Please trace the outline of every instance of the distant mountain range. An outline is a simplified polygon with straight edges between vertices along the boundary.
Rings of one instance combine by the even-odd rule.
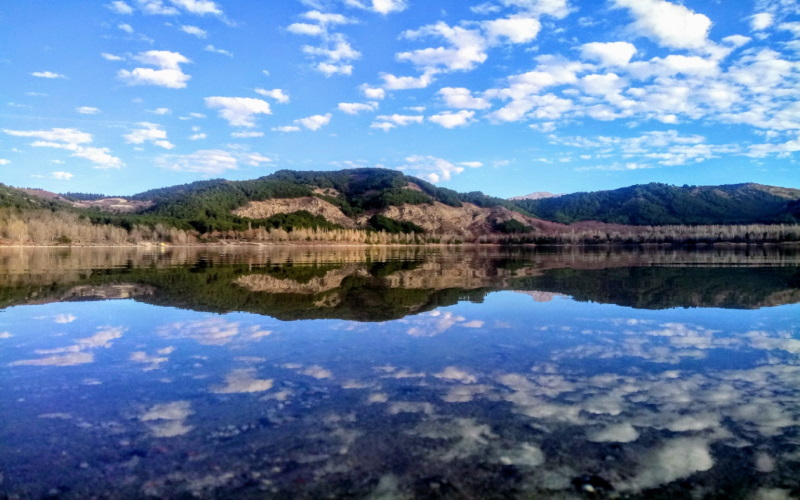
[[[292,230],[299,228],[316,228],[326,230],[374,230],[388,233],[449,234],[475,241],[485,235],[527,233],[549,234],[566,230],[562,224],[573,224],[585,228],[590,224],[637,226],[761,224],[797,224],[800,220],[800,190],[749,183],[719,186],[676,186],[654,183],[606,191],[557,195],[541,192],[506,200],[477,192],[461,193],[388,169],[352,169],[337,171],[279,171],[267,176],[248,181],[209,180],[151,190],[132,196],[110,196],[82,193],[59,194],[33,189],[17,189],[0,185],[0,207],[12,208],[18,212],[45,209],[53,213],[67,211],[97,223],[116,225],[129,229],[138,225],[160,225],[201,234],[225,231],[244,231],[259,227]]]
[[[513,201],[520,200],[536,200],[540,199],[558,197],[564,194],[556,194],[548,192],[534,192],[527,195],[512,197],[508,199]]]

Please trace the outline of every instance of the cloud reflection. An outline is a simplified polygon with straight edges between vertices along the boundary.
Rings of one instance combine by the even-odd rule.
[[[256,341],[273,333],[268,330],[262,330],[259,325],[244,326],[240,323],[228,321],[220,317],[211,317],[203,320],[171,323],[158,328],[157,332],[159,336],[169,339],[191,339],[202,345],[215,345],[220,346],[235,343],[244,343]]]
[[[98,332],[93,336],[76,340],[75,344],[59,348],[45,349],[38,349],[33,352],[46,357],[35,359],[25,359],[12,362],[9,366],[19,366],[23,365],[36,366],[71,366],[91,363],[95,362],[94,353],[84,351],[112,347],[112,341],[121,338],[127,329],[123,327],[105,327],[98,327]]]

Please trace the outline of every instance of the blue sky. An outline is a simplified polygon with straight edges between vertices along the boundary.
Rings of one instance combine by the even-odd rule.
[[[14,186],[122,195],[209,178],[251,179],[282,169],[324,170],[355,167],[395,168],[448,188],[506,197],[537,191],[570,192],[613,188],[655,181],[682,185],[754,182],[800,188],[800,3],[796,0],[713,1],[619,0],[592,1],[558,0],[29,0],[0,2],[0,182]]]

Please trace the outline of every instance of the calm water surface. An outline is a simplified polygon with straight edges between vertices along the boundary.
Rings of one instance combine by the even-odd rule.
[[[800,254],[785,249],[720,251],[462,251],[357,248],[353,249],[283,249],[195,250],[77,249],[3,250],[0,263],[0,498],[366,498],[370,499],[583,498],[708,498],[777,500],[800,497]]]

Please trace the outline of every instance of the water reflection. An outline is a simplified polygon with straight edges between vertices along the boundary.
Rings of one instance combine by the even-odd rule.
[[[562,293],[579,300],[653,309],[688,307],[755,308],[800,302],[800,254],[788,248],[694,252],[653,250],[578,251],[574,249],[547,252],[488,249],[476,251],[406,248],[295,249],[254,247],[227,251],[185,247],[158,251],[124,248],[15,250],[0,252],[0,306],[60,301],[131,298],[153,304],[214,312],[246,311],[287,320],[332,318],[365,321],[383,321],[431,310],[463,300],[481,301],[493,290],[513,290],[530,293],[536,301]]]
[[[125,249],[98,256],[63,257],[15,255],[2,270],[2,296],[7,303],[0,320],[0,498],[175,498],[180,496],[210,498],[797,498],[800,494],[800,362],[800,307],[796,303],[798,264],[794,254],[723,255],[620,252],[610,254],[472,252],[367,251],[210,253],[192,250],[150,253]]]

